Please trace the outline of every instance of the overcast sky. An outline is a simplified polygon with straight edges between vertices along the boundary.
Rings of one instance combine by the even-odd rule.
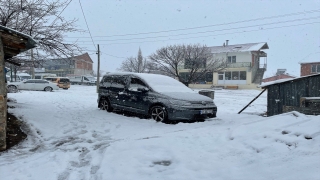
[[[88,33],[67,35],[66,41],[71,42],[78,41],[81,46],[87,48],[89,54],[94,62],[94,70],[97,71],[97,59],[96,50],[99,43],[101,52],[101,62],[100,69],[105,72],[110,71],[115,71],[127,57],[136,57],[140,46],[144,58],[160,48],[168,45],[181,44],[203,44],[209,46],[220,46],[228,39],[230,44],[239,44],[261,42],[267,42],[270,48],[265,51],[268,55],[266,76],[272,76],[278,68],[287,69],[287,73],[298,76],[300,75],[300,61],[313,61],[307,58],[320,58],[320,0],[268,0],[244,0],[240,1],[230,0],[116,0],[73,0],[62,14],[68,19],[78,18],[78,28],[88,31]],[[80,5],[82,5],[83,13]]]

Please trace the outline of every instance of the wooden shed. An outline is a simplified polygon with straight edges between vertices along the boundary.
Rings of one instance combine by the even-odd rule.
[[[267,116],[271,116],[291,111],[297,111],[305,114],[314,115],[320,115],[320,73],[315,75],[306,76],[287,80],[277,81],[262,85],[261,87],[264,89],[267,89],[268,94],[267,97]]]
[[[36,43],[31,37],[22,33],[6,27],[0,25],[0,151],[6,149],[6,133],[7,123],[6,125],[7,119],[7,95],[5,79],[6,79],[5,72],[4,73],[5,65],[5,61],[9,62],[10,63],[15,63],[15,62],[8,60],[13,57],[17,55],[22,52],[30,49],[35,47]]]

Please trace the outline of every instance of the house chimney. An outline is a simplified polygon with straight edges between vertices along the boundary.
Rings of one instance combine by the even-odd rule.
[[[230,40],[226,40],[226,46],[228,46],[228,41]]]

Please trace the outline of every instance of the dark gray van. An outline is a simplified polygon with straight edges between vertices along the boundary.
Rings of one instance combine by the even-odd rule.
[[[99,86],[98,97],[98,107],[103,110],[110,112],[116,109],[123,110],[146,115],[157,121],[178,120],[190,120],[210,118],[216,117],[217,108],[212,99],[206,96],[199,94],[173,78],[167,76],[154,74],[136,73],[110,73],[103,76]]]

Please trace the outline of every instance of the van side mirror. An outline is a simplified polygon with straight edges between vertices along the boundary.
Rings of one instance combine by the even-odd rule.
[[[145,87],[141,87],[137,88],[137,90],[143,92],[144,93],[149,91],[149,89]]]

